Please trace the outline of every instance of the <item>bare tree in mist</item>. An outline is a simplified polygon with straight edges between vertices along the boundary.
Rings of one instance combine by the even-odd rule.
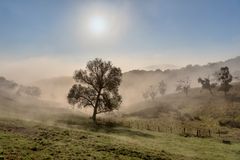
[[[150,86],[149,87],[143,94],[143,96],[145,99],[149,99],[150,97],[151,100],[155,100],[156,97],[158,93],[156,87],[155,87],[152,85]]]
[[[147,100],[149,97],[148,93],[145,91],[145,93],[144,91],[142,95],[145,100]]]
[[[82,70],[82,69],[75,71],[73,79],[77,82],[72,87],[69,92],[67,97],[69,104],[76,105],[76,104],[80,107],[93,107],[93,113],[92,118],[95,123],[96,121],[96,115],[100,113],[109,112],[119,108],[123,98],[119,95],[118,90],[121,80],[122,74],[121,69],[113,66],[110,61],[107,62],[97,58],[87,63],[86,70]]]
[[[218,81],[220,82],[220,86],[218,90],[221,91],[223,91],[225,96],[227,95],[227,91],[228,93],[229,91],[232,87],[233,86],[229,84],[231,83],[233,78],[231,74],[230,73],[229,69],[226,65],[225,67],[221,67],[219,72],[216,72],[215,75],[216,76]]]
[[[33,86],[26,86],[15,83],[17,82],[10,81],[3,77],[0,77],[0,89],[2,89],[6,91],[10,91],[11,92],[18,95],[19,96],[23,96],[21,95],[28,96],[39,97],[41,94],[41,89],[37,87]]]
[[[236,71],[233,75],[233,79],[237,80],[235,81],[240,81],[240,71]]]
[[[188,94],[190,87],[190,83],[189,79],[185,80],[179,80],[177,86],[176,87],[176,91],[182,92],[185,93],[186,96],[188,96]]]
[[[167,88],[167,84],[162,80],[159,84],[158,86],[159,92],[162,96],[165,95]]]
[[[217,84],[218,83],[211,83],[209,78],[203,78],[205,79],[199,78],[198,77],[198,82],[201,83],[202,87],[202,89],[205,89],[209,91],[212,96],[213,94],[212,90],[215,88],[216,88]]]
[[[18,87],[18,84],[14,82],[8,80],[4,77],[0,77],[0,89],[13,90]]]
[[[20,85],[16,93],[18,95],[25,95],[29,96],[38,97],[41,95],[41,91],[40,88],[32,86],[24,86]]]

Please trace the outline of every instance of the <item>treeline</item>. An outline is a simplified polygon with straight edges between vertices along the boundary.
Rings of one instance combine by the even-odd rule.
[[[230,72],[229,68],[226,65],[225,67],[221,67],[219,71],[214,72],[211,76],[205,77],[200,77],[197,79],[198,83],[200,83],[203,90],[208,90],[211,95],[215,95],[214,94],[213,90],[217,89],[217,91],[225,92],[224,93],[224,95],[227,96],[227,94],[233,86],[232,87],[231,83],[233,80],[234,79],[239,80],[239,77],[237,76],[233,76]],[[165,95],[166,92],[168,87],[166,82],[163,80],[162,80],[156,85],[150,85],[143,93],[143,98],[147,100],[148,99],[154,100],[157,96],[161,96]],[[189,93],[189,89],[191,88],[191,82],[189,78],[188,77],[185,79],[177,80],[176,90],[178,92],[183,92],[187,97]]]
[[[41,95],[41,91],[40,88],[33,86],[26,86],[15,83],[17,82],[10,81],[3,77],[0,77],[0,90],[2,90],[13,93],[17,95],[23,96],[22,95],[38,97]]]

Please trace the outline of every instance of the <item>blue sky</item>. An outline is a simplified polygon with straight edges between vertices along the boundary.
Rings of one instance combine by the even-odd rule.
[[[92,58],[97,57],[103,57],[111,60],[117,64],[126,68],[131,62],[131,66],[137,68],[145,65],[160,64],[164,63],[182,66],[189,63],[193,64],[197,63],[202,64],[212,61],[224,60],[230,58],[240,55],[240,0],[110,0],[95,0],[32,0],[0,0],[0,55],[3,60],[22,61],[41,57],[67,62],[66,65],[75,64],[79,62],[83,63]],[[106,35],[96,40],[89,38],[91,33],[87,33],[82,29],[87,25],[87,21],[96,10],[102,10],[107,16],[111,15],[114,20],[115,25]]]

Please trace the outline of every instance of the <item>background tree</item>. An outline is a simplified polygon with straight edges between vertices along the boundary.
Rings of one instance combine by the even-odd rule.
[[[10,81],[3,77],[0,77],[0,89],[13,90],[17,88],[18,86],[18,84],[14,82]]]
[[[167,88],[167,84],[162,80],[159,84],[158,86],[159,92],[162,96],[165,95]]]
[[[210,94],[213,95],[212,89],[216,88],[217,84],[215,83],[211,83],[209,78],[203,78],[205,79],[199,78],[198,77],[198,82],[201,83],[202,87],[202,89],[206,89],[209,90]]]
[[[38,97],[41,95],[41,91],[40,88],[32,86],[25,86],[19,85],[18,89],[16,93],[18,95],[25,95],[29,96]]]
[[[149,98],[149,94],[147,92],[146,90],[145,93],[144,91],[142,95],[145,100],[147,100]]]
[[[147,90],[143,93],[143,97],[146,99],[150,98],[151,100],[155,100],[156,97],[158,93],[156,87],[155,88],[152,84],[151,86],[149,86]]]
[[[234,79],[238,82],[240,79],[240,71],[235,71],[233,74],[233,79]]]
[[[220,86],[218,90],[221,91],[223,91],[225,96],[227,95],[227,91],[228,93],[229,91],[232,87],[233,86],[229,84],[231,83],[233,78],[231,74],[230,73],[229,69],[226,65],[226,67],[221,67],[219,72],[216,73],[218,74],[214,74],[217,76],[217,80],[220,82]]]
[[[76,105],[79,107],[92,107],[93,111],[92,118],[95,123],[96,121],[96,115],[100,113],[109,112],[118,109],[122,101],[122,99],[118,92],[118,90],[121,80],[122,74],[121,69],[113,66],[110,61],[107,62],[97,58],[87,63],[86,70],[82,70],[82,69],[75,71],[73,79],[77,82],[72,87],[69,92],[67,97],[69,104]]]
[[[178,81],[177,88],[176,86],[176,91],[179,91],[185,93],[186,96],[188,96],[188,94],[190,87],[190,83],[189,79],[185,80],[182,80]]]
[[[157,91],[155,87],[151,85],[149,88],[149,95],[153,101],[154,99],[155,101],[155,99],[157,95]]]

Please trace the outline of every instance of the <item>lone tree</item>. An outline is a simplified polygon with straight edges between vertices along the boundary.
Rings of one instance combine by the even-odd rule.
[[[159,84],[158,86],[159,92],[162,96],[165,95],[167,88],[167,84],[162,80]]]
[[[223,91],[225,96],[227,95],[227,91],[228,93],[229,91],[232,87],[233,86],[229,84],[231,83],[233,78],[231,74],[230,73],[229,69],[226,65],[226,67],[221,67],[219,72],[217,72],[216,77],[217,75],[217,80],[220,82],[220,86],[218,90],[221,91]]]
[[[107,62],[97,58],[87,63],[86,70],[82,70],[82,69],[75,71],[73,78],[76,82],[72,87],[69,92],[67,97],[69,104],[73,105],[77,105],[79,107],[92,107],[93,111],[92,118],[95,123],[96,121],[96,115],[100,113],[109,112],[114,111],[112,110],[118,109],[122,101],[122,97],[118,94],[118,89],[121,82],[122,73],[120,68],[114,67],[110,61]]]
[[[188,94],[190,87],[190,82],[187,78],[187,80],[182,80],[178,81],[177,88],[176,86],[176,91],[184,92],[187,97],[188,95]]]
[[[198,82],[201,83],[202,87],[202,89],[210,90],[209,91],[212,96],[213,94],[212,89],[216,88],[217,84],[215,83],[211,83],[209,78],[203,78],[205,79],[199,78],[198,77]]]

